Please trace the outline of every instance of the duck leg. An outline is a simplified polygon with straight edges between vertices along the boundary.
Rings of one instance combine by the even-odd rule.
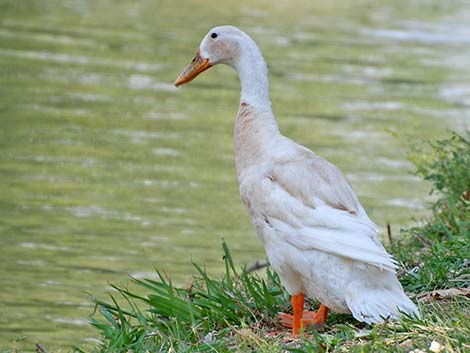
[[[284,313],[280,313],[278,317],[279,317],[280,322],[284,327],[288,327],[293,329],[293,335],[296,336],[301,328],[310,325],[320,325],[324,324],[328,316],[329,308],[322,304],[320,306],[317,312],[303,310],[304,304],[304,296],[302,293],[297,295],[292,296],[291,301],[293,309],[294,315]]]
[[[323,325],[326,321],[329,312],[329,308],[323,304],[322,303],[317,311],[318,312],[308,312],[313,314],[313,318],[312,321],[308,322],[310,324],[319,325]]]
[[[303,293],[300,293],[300,294],[292,296],[291,301],[293,309],[293,335],[295,336],[297,335],[299,330],[303,327],[302,319],[303,315],[304,303],[304,297]]]
[[[291,302],[293,310],[293,315],[285,313],[279,313],[278,317],[281,323],[284,327],[288,327],[293,329],[292,336],[297,336],[300,330],[303,326],[303,315],[304,301],[304,297],[303,293],[291,296]]]

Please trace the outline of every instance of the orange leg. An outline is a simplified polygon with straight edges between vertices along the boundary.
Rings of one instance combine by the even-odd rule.
[[[293,335],[296,336],[301,328],[303,327],[302,319],[303,315],[304,303],[304,297],[303,292],[299,294],[291,297],[291,301],[293,309]]]
[[[315,317],[312,323],[315,324],[323,324],[325,323],[329,312],[329,308],[322,304],[321,304],[315,315]]]
[[[300,328],[310,325],[320,325],[324,324],[328,316],[329,308],[322,304],[320,306],[317,312],[307,311],[303,311],[303,294],[292,296],[292,303],[294,315],[283,313],[279,314],[280,324],[286,327],[293,328],[293,336],[297,335]],[[296,316],[296,312],[298,313]]]

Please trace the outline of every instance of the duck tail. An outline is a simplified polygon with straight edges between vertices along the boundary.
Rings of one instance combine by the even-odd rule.
[[[419,311],[417,307],[407,296],[398,280],[395,278],[396,283],[392,286],[382,287],[373,287],[355,286],[352,283],[348,288],[346,298],[346,302],[353,316],[358,320],[369,324],[376,323],[380,323],[386,320],[390,320],[394,321],[399,320],[401,312],[410,316],[420,317]]]

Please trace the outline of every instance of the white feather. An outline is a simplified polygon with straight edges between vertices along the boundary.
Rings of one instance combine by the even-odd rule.
[[[377,323],[382,322],[386,319],[392,320],[396,320],[400,317],[400,312],[404,312],[410,315],[420,316],[417,308],[405,294],[401,285],[394,275],[388,274],[388,277],[382,278],[383,283],[372,283],[364,288],[364,281],[355,281],[351,282],[346,290],[345,300],[352,314],[357,320],[369,323]]]

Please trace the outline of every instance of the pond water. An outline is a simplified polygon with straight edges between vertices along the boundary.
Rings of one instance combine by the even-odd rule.
[[[0,265],[0,351],[19,346],[31,350],[36,340],[51,350],[94,342],[96,335],[87,322],[93,308],[90,295],[105,299],[111,284],[128,285],[130,276],[154,276],[155,266],[183,285],[193,272],[192,261],[202,264],[213,274],[221,273],[221,238],[226,239],[239,265],[265,257],[239,198],[232,149],[233,123],[239,99],[239,82],[229,67],[216,67],[181,89],[174,88],[172,82],[192,57],[203,35],[216,24],[235,24],[254,36],[269,64],[273,107],[283,132],[338,165],[348,176],[369,214],[382,228],[390,221],[394,233],[425,215],[428,186],[414,176],[401,139],[415,141],[443,136],[446,129],[462,129],[470,127],[470,3],[462,1],[340,1],[334,2],[236,0],[218,1],[48,0],[0,0]],[[26,336],[23,342],[12,342]]]

